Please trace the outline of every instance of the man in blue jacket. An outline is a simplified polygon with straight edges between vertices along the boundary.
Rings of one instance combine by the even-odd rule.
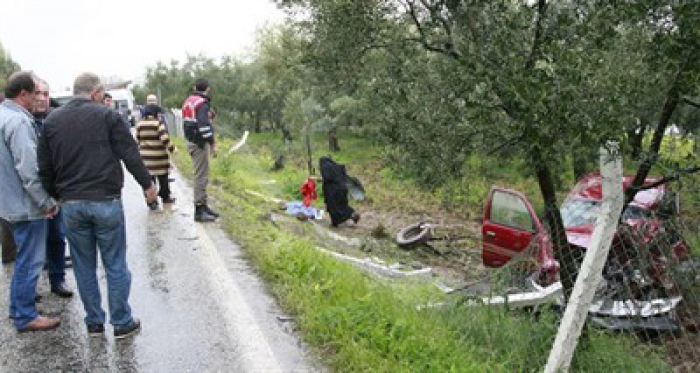
[[[56,202],[43,188],[37,172],[37,134],[30,111],[35,101],[36,78],[31,72],[17,72],[10,77],[5,88],[6,99],[0,105],[0,197],[0,217],[11,223],[17,250],[10,292],[10,315],[18,332],[55,329],[60,323],[60,319],[38,315],[35,302],[37,281],[45,262],[47,233],[48,229],[47,218],[53,218],[58,210]]]

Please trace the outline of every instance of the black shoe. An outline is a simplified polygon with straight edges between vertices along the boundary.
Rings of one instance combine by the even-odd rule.
[[[154,202],[147,202],[147,204],[150,210],[154,211],[158,209],[158,205],[159,206],[157,201],[152,201]]]
[[[98,337],[103,335],[105,329],[103,324],[94,324],[90,325],[87,325],[88,335],[91,337]]]
[[[210,214],[205,210],[204,205],[200,206],[196,206],[195,214],[194,216],[194,220],[198,222],[211,222],[216,220],[216,216]]]
[[[115,339],[122,339],[128,337],[133,334],[140,330],[141,324],[140,319],[134,318],[130,324],[126,326],[122,327],[115,327],[114,331],[114,335]]]
[[[218,213],[210,208],[207,204],[203,205],[204,210],[209,214],[217,218],[220,216],[219,213]]]
[[[73,292],[67,287],[65,283],[60,283],[60,284],[53,286],[51,286],[51,292],[63,298],[69,298],[73,296]]]
[[[170,204],[175,203],[176,199],[177,198],[170,197],[166,197],[168,198],[162,198],[162,203],[165,204]]]

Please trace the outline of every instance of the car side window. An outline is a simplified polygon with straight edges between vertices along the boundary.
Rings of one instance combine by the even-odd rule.
[[[530,231],[534,231],[534,223],[528,207],[521,197],[513,194],[501,191],[495,191],[492,200],[490,218],[491,222]]]

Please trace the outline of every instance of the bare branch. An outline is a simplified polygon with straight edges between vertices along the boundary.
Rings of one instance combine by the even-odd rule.
[[[683,176],[694,173],[700,171],[700,166],[692,167],[678,170],[672,175],[666,176],[655,182],[636,187],[630,186],[630,189],[636,192],[655,188],[658,186],[671,182],[679,180]]]
[[[501,144],[487,152],[487,156],[490,156],[496,153],[502,149],[506,147],[510,146],[519,142],[525,137],[525,134],[521,134],[519,135],[507,140]]]
[[[688,105],[698,108],[700,108],[700,103],[694,101],[687,97],[684,97],[682,100],[682,102]]]
[[[441,9],[444,4],[443,2],[436,3],[431,6],[427,0],[419,0],[423,5],[430,13],[432,18],[440,23],[445,32],[447,39],[445,43],[445,49],[452,53],[459,55],[462,54],[455,50],[455,44],[454,40],[453,31],[450,20],[442,15]]]
[[[422,24],[419,19],[417,10],[413,1],[407,1],[406,3],[408,7],[408,13],[410,16],[419,33],[420,37],[418,38],[408,38],[406,40],[420,43],[425,49],[434,52],[444,54],[458,61],[462,55],[455,51],[450,43],[448,43],[449,47],[440,47],[430,43],[428,37]]]

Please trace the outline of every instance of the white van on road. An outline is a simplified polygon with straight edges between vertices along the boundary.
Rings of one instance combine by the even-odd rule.
[[[133,113],[135,106],[135,101],[131,90],[127,89],[112,89],[105,92],[108,93],[112,96],[113,106],[112,108],[120,113],[127,121],[131,126],[135,126],[135,119]],[[62,91],[60,92],[51,92],[50,97],[60,106],[64,105],[74,97],[72,91]]]
[[[72,99],[73,95],[72,91],[71,91],[65,90],[67,91],[54,92],[50,92],[50,97],[58,106],[62,106]]]
[[[128,89],[114,89],[112,90],[107,90],[106,93],[108,93],[112,96],[113,104],[113,108],[119,112],[122,116],[124,118],[128,121],[131,126],[135,126],[135,119],[133,113],[135,106],[135,100],[132,92]]]

